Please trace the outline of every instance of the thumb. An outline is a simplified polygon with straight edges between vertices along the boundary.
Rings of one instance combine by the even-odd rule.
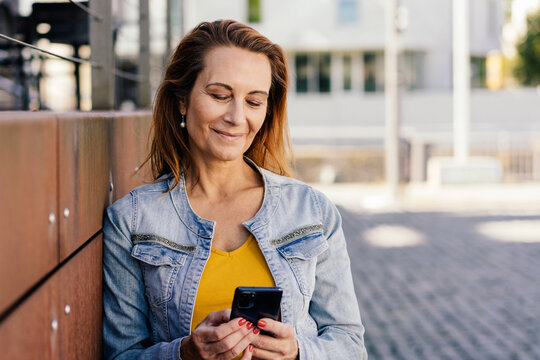
[[[230,319],[231,309],[225,309],[223,310],[209,313],[207,317],[203,321],[209,324],[216,325],[216,326],[229,321]]]

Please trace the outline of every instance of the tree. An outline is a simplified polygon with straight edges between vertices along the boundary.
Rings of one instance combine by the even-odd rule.
[[[516,47],[518,55],[516,66],[514,69],[514,74],[519,81],[524,85],[529,86],[536,86],[540,85],[540,8],[538,11],[527,16],[527,31],[522,41],[518,43]]]

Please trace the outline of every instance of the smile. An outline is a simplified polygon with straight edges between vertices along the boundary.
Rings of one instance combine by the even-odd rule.
[[[236,134],[218,130],[214,129],[212,129],[215,133],[223,139],[227,141],[234,141],[239,139],[242,138],[243,134]]]

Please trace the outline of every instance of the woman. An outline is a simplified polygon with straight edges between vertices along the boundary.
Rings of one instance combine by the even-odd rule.
[[[149,159],[156,182],[137,188],[108,208],[104,226],[104,350],[106,359],[231,359],[235,357],[265,359],[366,359],[362,326],[353,287],[346,246],[337,209],[320,193],[302,183],[289,178],[286,160],[288,145],[286,115],[287,67],[282,49],[249,27],[234,21],[216,21],[199,25],[180,42],[169,63],[155,100],[152,148]],[[253,325],[244,319],[229,319],[234,288],[241,286],[278,286],[283,289],[280,320],[264,319]],[[273,337],[260,334],[261,329],[274,333]]]

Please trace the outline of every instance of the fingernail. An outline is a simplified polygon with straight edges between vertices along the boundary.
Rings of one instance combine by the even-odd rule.
[[[256,327],[253,331],[254,334],[258,334],[260,331],[261,330],[257,328]]]
[[[253,323],[249,322],[248,323],[246,326],[249,331],[253,326]]]
[[[241,318],[238,323],[241,327],[242,326],[248,321],[246,319],[242,318]]]
[[[259,320],[257,324],[257,326],[261,328],[266,326],[266,322],[263,320]]]
[[[254,346],[250,344],[249,347],[249,351],[252,352],[253,352],[253,350]]]

